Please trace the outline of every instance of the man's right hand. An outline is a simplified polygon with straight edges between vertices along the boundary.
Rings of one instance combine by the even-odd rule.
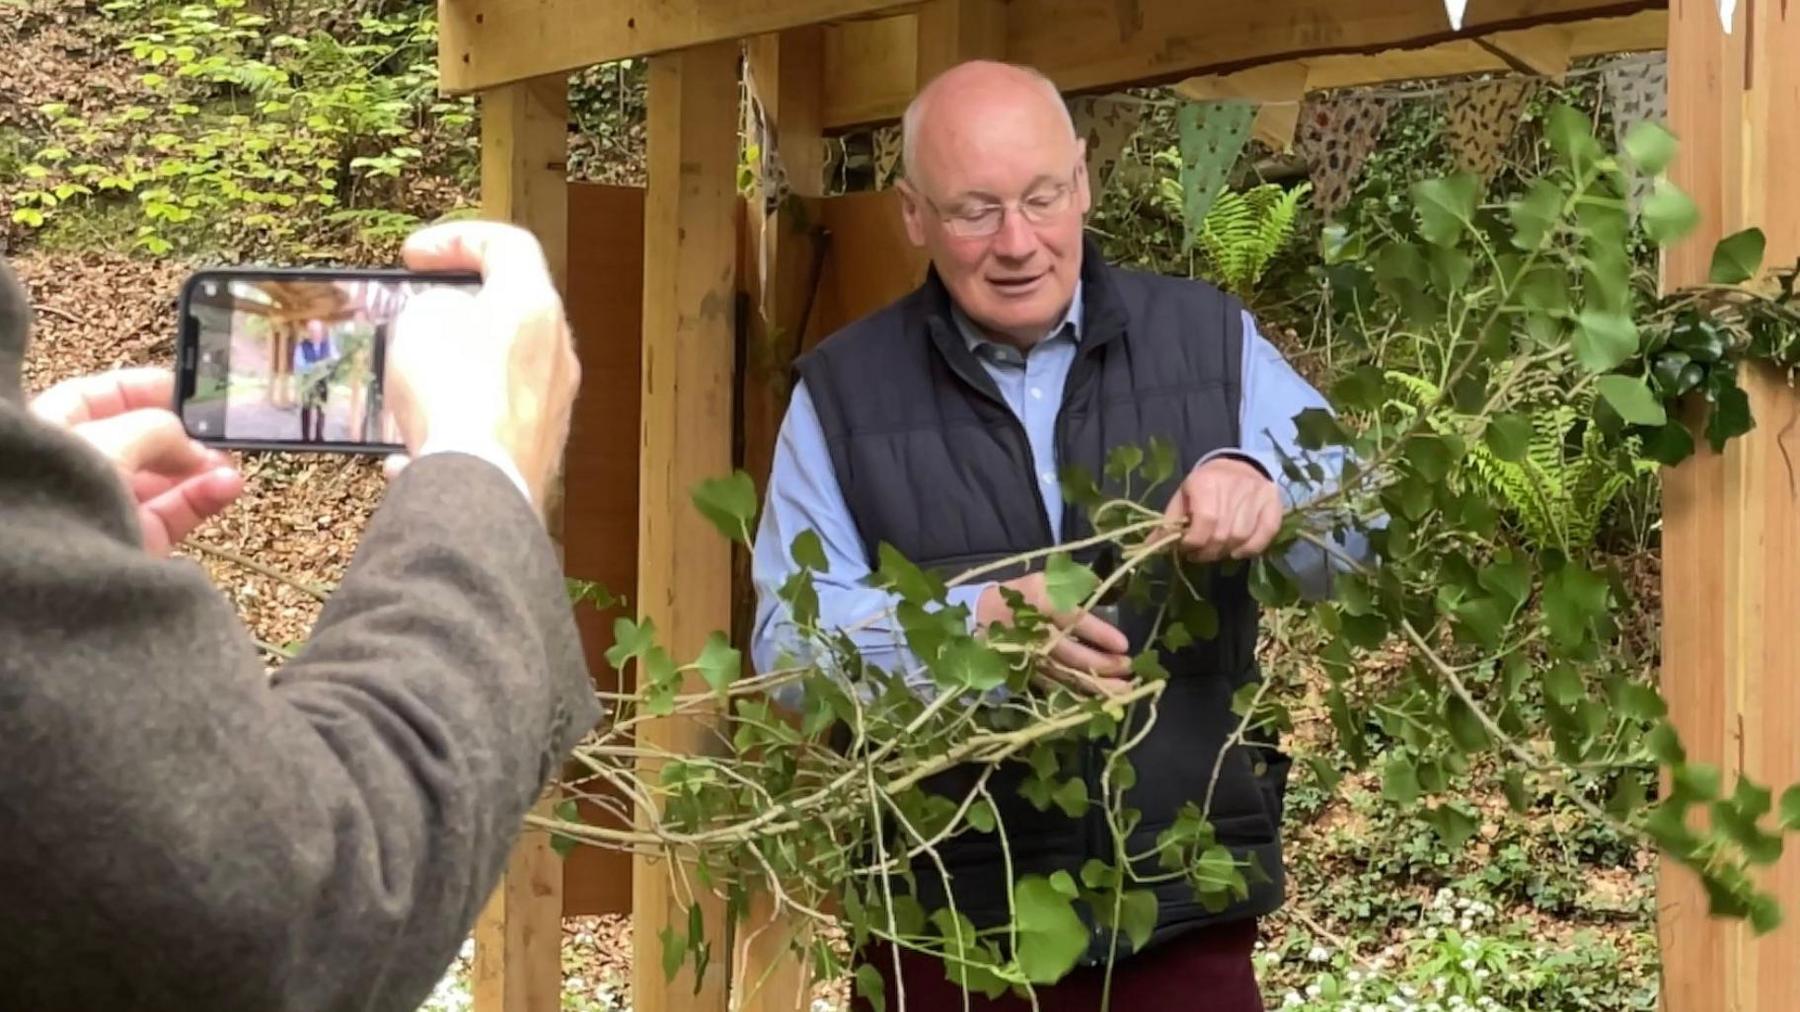
[[[559,466],[568,435],[571,407],[579,386],[580,368],[561,302],[538,242],[528,231],[500,222],[464,221],[430,227],[410,236],[402,251],[407,266],[415,270],[480,272],[484,285],[475,294],[436,288],[410,300],[397,321],[389,365],[393,413],[410,454],[426,446],[451,448],[495,445],[510,458],[529,490],[534,505],[543,509],[547,490]]]
[[[1061,612],[1052,607],[1047,591],[1044,573],[1040,572],[986,587],[977,601],[976,618],[979,628],[984,629],[995,623],[1011,625],[1015,615],[1001,592],[1003,588],[1017,592],[1026,604],[1035,609],[1067,632],[1050,652],[1050,657],[1062,665],[1106,679],[1123,679],[1130,675],[1129,641],[1119,629],[1092,614]]]

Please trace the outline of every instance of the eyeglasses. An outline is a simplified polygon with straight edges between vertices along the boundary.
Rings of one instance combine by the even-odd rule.
[[[991,236],[999,232],[1009,209],[1016,208],[1016,212],[1027,222],[1040,226],[1054,222],[1068,210],[1072,202],[1077,177],[1072,174],[1070,182],[1057,182],[1050,189],[1037,191],[1017,201],[980,204],[955,208],[947,212],[915,188],[908,187],[937,214],[952,234],[960,238],[981,238]],[[1082,167],[1078,164],[1076,172]]]

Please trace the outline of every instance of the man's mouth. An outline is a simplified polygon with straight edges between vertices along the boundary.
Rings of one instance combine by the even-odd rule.
[[[988,281],[994,288],[1003,293],[1012,294],[1024,293],[1032,289],[1045,276],[1044,272],[1026,276],[996,277],[989,277]]]

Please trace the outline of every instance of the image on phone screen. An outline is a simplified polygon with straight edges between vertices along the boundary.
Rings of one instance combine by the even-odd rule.
[[[202,276],[191,285],[186,304],[193,375],[180,407],[187,432],[205,441],[325,448],[329,446],[396,447],[403,441],[386,403],[385,366],[394,323],[408,299],[430,287],[458,282],[391,277],[337,277],[331,278]]]

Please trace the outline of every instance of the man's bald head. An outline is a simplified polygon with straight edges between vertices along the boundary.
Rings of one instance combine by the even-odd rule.
[[[989,60],[973,60],[952,67],[931,80],[915,96],[903,114],[903,163],[907,177],[920,184],[926,150],[945,136],[980,128],[984,120],[996,114],[1017,115],[1023,112],[1045,117],[1042,125],[1075,144],[1076,134],[1067,106],[1053,81],[1033,68]]]

